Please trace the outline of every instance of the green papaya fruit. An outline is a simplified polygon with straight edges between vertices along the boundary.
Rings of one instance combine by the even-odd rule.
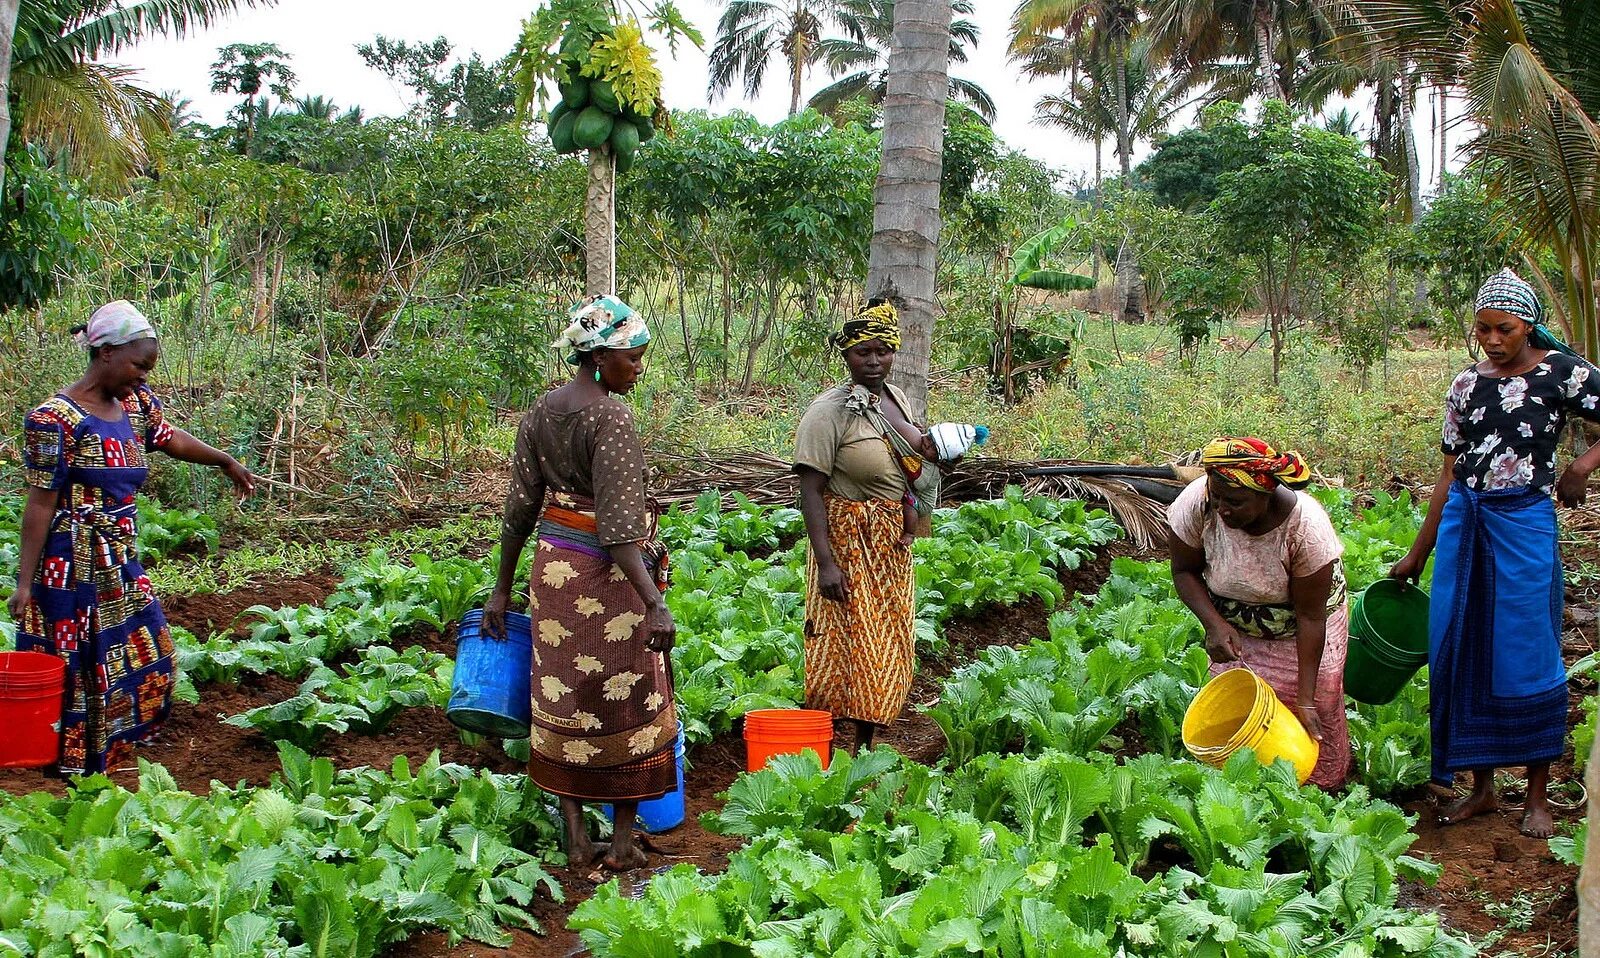
[[[617,152],[615,155],[615,170],[617,174],[626,174],[634,165],[638,150],[634,149],[623,152]]]
[[[594,149],[607,142],[615,124],[615,118],[610,114],[591,104],[577,114],[573,132],[573,140],[579,148]]]
[[[620,157],[624,154],[630,154],[637,150],[640,142],[638,127],[632,123],[619,119],[614,123],[612,131],[608,139],[611,150]]]
[[[573,80],[559,88],[561,93],[563,103],[570,109],[576,110],[581,109],[589,103],[591,83],[588,79],[576,76]]]
[[[550,130],[551,141],[557,153],[562,154],[573,153],[578,149],[574,137],[574,129],[579,113],[568,111],[561,116]]]
[[[621,106],[613,86],[609,81],[598,79],[591,82],[589,90],[590,103],[609,113],[616,114],[621,113]]]
[[[566,106],[564,102],[558,99],[548,112],[547,119],[547,130],[553,135],[554,130],[556,125],[564,115],[572,112],[570,108]]]
[[[643,117],[636,124],[638,130],[640,143],[647,142],[652,139],[656,134],[656,130],[652,120],[648,117]]]

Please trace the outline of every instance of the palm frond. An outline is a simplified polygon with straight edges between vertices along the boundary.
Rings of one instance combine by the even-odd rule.
[[[12,75],[12,86],[20,105],[16,132],[24,141],[36,143],[64,158],[76,176],[104,183],[122,182],[136,174],[149,160],[148,142],[168,129],[170,106],[161,97],[130,82],[137,71],[109,64],[83,63],[68,69],[41,73],[26,69]]]

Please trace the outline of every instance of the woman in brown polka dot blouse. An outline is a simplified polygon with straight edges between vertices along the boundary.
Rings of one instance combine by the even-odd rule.
[[[530,582],[530,613],[534,623],[530,776],[541,787],[561,797],[569,863],[579,869],[596,861],[618,872],[647,863],[632,831],[638,801],[659,797],[677,786],[674,750],[678,726],[666,660],[676,629],[662,597],[665,552],[654,539],[654,512],[646,495],[643,451],[628,407],[614,396],[630,391],[640,374],[649,333],[641,319],[619,299],[594,296],[572,308],[572,324],[553,346],[566,351],[578,371],[573,380],[543,396],[519,426],[505,506],[498,582],[484,610],[488,634],[504,635],[504,618],[518,560],[531,534],[539,534]],[[613,802],[618,826],[610,846],[591,842],[582,819],[582,802]]]

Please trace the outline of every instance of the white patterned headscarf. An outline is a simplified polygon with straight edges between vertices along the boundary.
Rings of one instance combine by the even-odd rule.
[[[643,318],[618,298],[608,295],[595,295],[577,303],[568,310],[570,324],[552,344],[550,348],[568,351],[567,361],[574,365],[578,364],[580,354],[599,349],[630,349],[650,343],[651,335]]]
[[[143,339],[155,339],[156,335],[152,325],[137,307],[124,299],[105,304],[94,312],[83,330],[75,334],[74,339],[82,348],[89,349],[111,346],[118,346]]]
[[[1487,309],[1499,310],[1525,321],[1532,327],[1528,340],[1536,347],[1576,356],[1580,355],[1547,328],[1544,322],[1545,311],[1536,290],[1508,266],[1485,281],[1478,293],[1475,304],[1475,312]]]

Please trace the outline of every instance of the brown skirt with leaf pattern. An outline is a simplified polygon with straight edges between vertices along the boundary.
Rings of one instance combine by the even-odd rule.
[[[657,798],[676,787],[675,745],[678,725],[665,655],[646,648],[644,605],[617,565],[582,548],[563,548],[541,539],[536,549],[531,579],[530,608],[534,629],[529,777],[547,792],[588,801],[618,802]]]

